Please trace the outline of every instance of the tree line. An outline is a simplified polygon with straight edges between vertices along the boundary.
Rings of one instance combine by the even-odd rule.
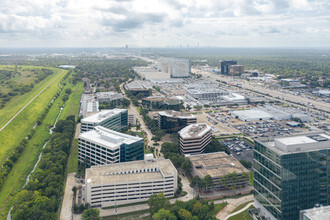
[[[18,219],[22,220],[33,219],[43,219],[47,220],[56,219],[56,212],[58,211],[63,191],[65,172],[75,126],[75,116],[69,116],[64,120],[58,121],[48,144],[43,151],[43,155],[40,161],[37,169],[33,174],[31,179],[24,189],[18,194],[14,200],[11,216],[13,220]]]

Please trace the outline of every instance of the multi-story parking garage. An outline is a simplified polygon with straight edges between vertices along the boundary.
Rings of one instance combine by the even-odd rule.
[[[104,207],[125,204],[147,201],[151,195],[162,192],[167,197],[173,197],[177,188],[177,170],[169,159],[153,159],[151,160],[147,160],[100,166],[93,166],[86,170],[85,180],[85,201],[93,207],[100,206]]]

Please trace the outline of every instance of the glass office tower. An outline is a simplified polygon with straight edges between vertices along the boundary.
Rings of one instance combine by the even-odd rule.
[[[276,139],[272,142],[264,141],[256,141],[256,145],[254,151],[254,189],[255,205],[263,214],[271,219],[290,220],[294,220],[299,219],[299,211],[304,209],[313,208],[314,206],[321,205],[325,206],[330,204],[330,136],[323,134],[309,134],[302,136],[289,137]]]

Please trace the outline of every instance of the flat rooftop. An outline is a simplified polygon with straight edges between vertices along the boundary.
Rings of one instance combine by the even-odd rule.
[[[308,133],[310,134],[292,136],[288,137],[279,138],[275,138],[274,141],[267,141],[259,140],[259,142],[280,154],[295,153],[313,151],[325,149],[330,149],[330,136],[325,134]]]
[[[127,162],[112,164],[97,166],[93,166],[85,170],[85,176],[86,182],[90,179],[92,185],[99,185],[115,183],[132,182],[143,182],[155,180],[163,178],[166,176],[176,175],[177,172],[175,167],[169,159],[157,159],[155,160],[141,160],[137,161]]]
[[[107,91],[109,92],[98,92],[97,95],[98,98],[106,98],[117,97],[121,97],[122,99],[123,95],[123,94],[112,91]]]
[[[322,206],[317,208],[315,208],[304,210],[299,211],[302,213],[311,220],[329,220],[330,218],[330,205],[326,206]]]
[[[121,113],[127,111],[127,109],[114,109],[110,110],[104,110],[102,111],[87,117],[84,118],[80,121],[83,123],[99,123],[105,120]]]
[[[79,137],[81,139],[87,140],[109,148],[116,148],[120,146],[122,144],[131,144],[144,139],[142,138],[133,136],[125,134],[108,129],[101,126],[96,126],[94,129],[80,134]]]
[[[268,119],[273,117],[274,116],[262,110],[258,109],[248,109],[250,110],[233,111],[232,114],[237,116],[242,120],[256,120],[262,118]]]
[[[233,172],[240,174],[244,172],[249,172],[244,166],[231,155],[228,155],[224,152],[217,152],[215,153],[211,153],[195,155],[191,155],[187,156],[190,160],[193,166],[196,168],[200,175],[200,177],[205,177],[203,176],[209,175],[213,178],[215,178],[226,175]]]
[[[192,124],[185,127],[179,131],[179,135],[183,138],[191,138],[198,137],[202,136],[208,132],[211,131],[211,127],[205,123],[200,123],[198,124]]]
[[[196,116],[195,115],[182,112],[178,111],[174,111],[168,110],[170,111],[162,111],[158,112],[159,115],[164,116],[170,117],[183,118],[196,118]]]

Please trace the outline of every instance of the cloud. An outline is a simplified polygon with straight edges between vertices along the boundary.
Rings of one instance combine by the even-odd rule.
[[[293,42],[297,46],[304,46],[307,41],[309,45],[321,45],[328,44],[330,38],[328,34],[330,23],[330,5],[327,0],[231,0],[158,0],[152,1],[136,0],[4,0],[0,6],[0,44],[8,46],[13,45],[47,46],[51,45],[76,46],[92,45],[97,46],[120,46],[127,44],[138,46],[161,46],[186,44],[195,45],[199,43],[200,45],[229,46],[262,45],[281,46],[281,41],[285,37],[287,42]],[[318,38],[317,42],[309,42],[310,39]]]

